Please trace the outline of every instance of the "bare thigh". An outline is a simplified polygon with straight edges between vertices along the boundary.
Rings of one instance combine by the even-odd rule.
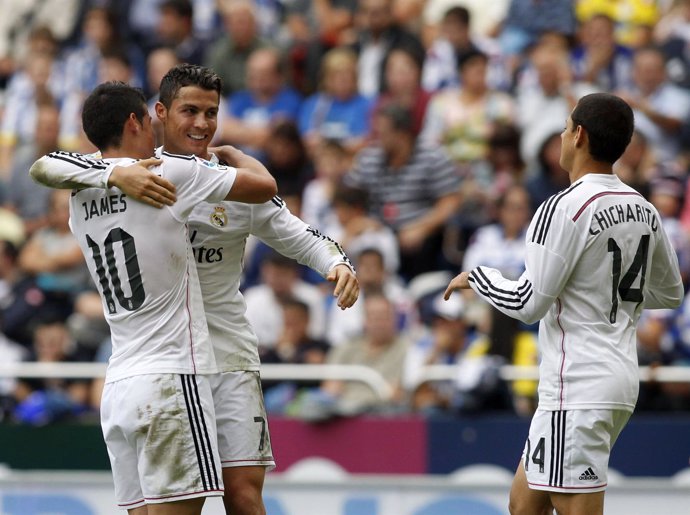
[[[511,515],[552,515],[553,511],[553,507],[550,499],[549,492],[530,489],[528,485],[522,460],[516,470],[510,492],[509,509]]]
[[[266,470],[265,466],[243,466],[239,467],[227,467],[223,468],[223,481],[225,485],[225,493],[223,499],[227,514],[238,515],[265,515],[265,508],[263,503],[262,494],[263,487]]]
[[[551,502],[557,511],[558,515],[603,515],[604,493],[602,490],[601,492],[587,493],[569,494],[550,492]]]
[[[202,509],[205,501],[204,497],[185,500],[166,503],[154,504],[148,504],[147,506],[148,510],[147,515],[201,515]]]

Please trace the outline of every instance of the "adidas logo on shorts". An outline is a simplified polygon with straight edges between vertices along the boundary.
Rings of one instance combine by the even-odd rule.
[[[579,480],[584,481],[592,481],[597,480],[599,479],[597,475],[594,472],[590,466],[589,468],[582,473],[579,477]]]

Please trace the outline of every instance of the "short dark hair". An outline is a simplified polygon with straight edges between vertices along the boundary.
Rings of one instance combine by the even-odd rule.
[[[386,104],[378,110],[377,115],[387,118],[391,123],[392,127],[395,131],[399,131],[411,134],[415,133],[414,126],[414,119],[411,109],[394,102]]]
[[[170,108],[172,102],[181,88],[188,86],[196,86],[209,91],[216,91],[220,98],[222,86],[222,80],[214,71],[206,67],[184,63],[171,68],[165,75],[162,80],[160,86],[159,100],[166,108]]]
[[[97,86],[84,102],[82,113],[82,125],[85,133],[90,141],[101,151],[111,147],[117,147],[121,144],[124,125],[132,112],[142,124],[147,110],[145,97],[142,91],[122,82],[114,81],[104,83]]]
[[[333,194],[332,205],[344,204],[353,207],[359,208],[366,212],[369,207],[369,194],[367,190],[355,187],[351,187],[341,183],[337,185]]]
[[[159,6],[159,11],[168,10],[174,12],[177,16],[189,19],[191,20],[193,17],[193,7],[192,3],[188,0],[164,0]]]
[[[624,100],[617,96],[606,93],[595,93],[584,96],[580,99],[571,115],[574,131],[578,125],[583,127],[587,132],[589,141],[589,152],[594,160],[612,164],[619,159],[630,142],[634,129],[634,117],[632,109]]]
[[[488,61],[488,56],[484,53],[477,49],[471,49],[467,51],[459,53],[457,57],[457,68],[458,72],[462,72],[465,67],[471,62],[477,59],[481,60],[485,63],[489,62]]]
[[[469,26],[471,18],[470,13],[468,9],[462,6],[455,6],[447,10],[443,16],[443,21],[451,19],[464,25]]]

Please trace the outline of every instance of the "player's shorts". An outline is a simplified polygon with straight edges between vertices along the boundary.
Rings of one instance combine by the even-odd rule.
[[[629,419],[631,413],[623,410],[596,409],[588,410],[546,411],[538,409],[532,420],[527,441],[523,453],[523,463],[529,487],[533,489],[565,493],[587,493],[603,491],[607,485],[607,474],[610,452],[617,438]]]
[[[170,502],[200,497],[219,496],[223,494],[222,474],[217,448],[217,437],[211,391],[207,376],[171,374],[148,374],[136,376],[105,384],[101,403],[101,423],[112,469],[117,503],[123,509],[133,509],[147,504]]]
[[[264,466],[271,470],[276,467],[272,452],[268,425],[259,372],[253,371],[238,371],[236,372],[227,372],[209,377],[211,384],[215,408],[218,437],[218,446],[222,467],[257,466]]]

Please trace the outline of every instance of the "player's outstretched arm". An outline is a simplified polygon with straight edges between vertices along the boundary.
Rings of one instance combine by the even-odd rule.
[[[220,147],[210,148],[209,151],[215,154],[221,159],[237,169],[237,175],[232,187],[226,199],[234,201],[249,203],[263,203],[272,199],[277,193],[277,183],[265,166],[256,159],[229,145]]]
[[[157,208],[167,205],[171,205],[175,200],[175,186],[167,180],[152,173],[148,168],[159,165],[162,161],[153,158],[144,160],[126,167],[110,165],[99,159],[78,154],[58,151],[42,157],[33,164],[30,170],[30,174],[34,181],[45,186],[58,189],[78,189],[91,187],[107,189],[112,186],[117,186],[128,196]]]
[[[359,294],[359,283],[353,270],[345,264],[338,264],[327,275],[327,280],[335,283],[334,294],[337,298],[338,306],[343,310],[349,308],[357,301]]]

